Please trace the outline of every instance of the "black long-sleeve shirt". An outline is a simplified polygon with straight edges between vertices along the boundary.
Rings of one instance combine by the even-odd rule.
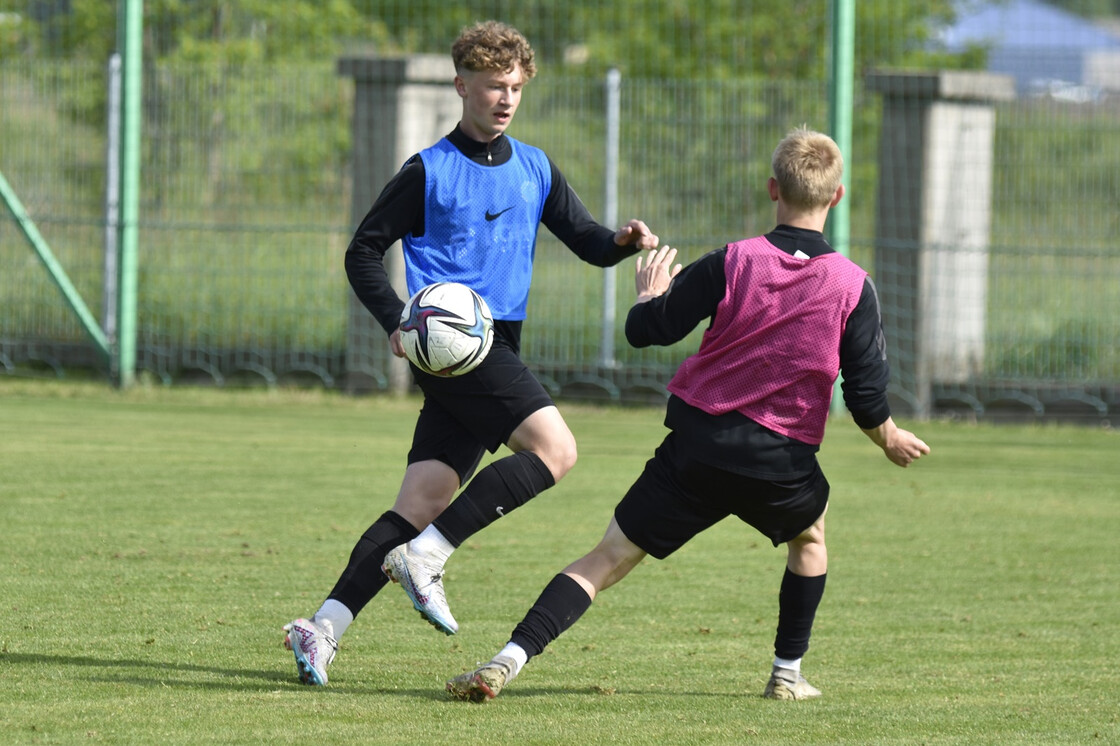
[[[384,266],[384,255],[396,241],[408,234],[422,236],[425,232],[425,167],[419,155],[413,155],[387,184],[358,228],[346,252],[345,263],[348,278],[357,296],[389,335],[397,329],[404,302],[393,289]],[[614,241],[615,231],[597,222],[550,158],[551,188],[545,200],[541,223],[581,259],[595,266],[608,267],[637,252],[637,246],[619,246]],[[447,138],[465,156],[482,165],[496,166],[509,162],[513,150],[504,134],[487,144],[468,138],[457,125]],[[496,338],[518,350],[520,345],[521,321],[495,321]]]
[[[812,471],[819,447],[781,435],[736,412],[712,416],[671,395],[664,424],[679,434],[682,445],[695,459],[738,473],[765,479],[792,479]],[[704,320],[713,318],[726,293],[725,259],[727,247],[709,253],[680,272],[665,295],[632,307],[626,321],[626,338],[635,347],[672,344],[684,338]],[[848,318],[840,343],[841,386],[845,403],[860,428],[874,428],[891,416],[886,393],[889,377],[878,299],[873,283],[867,278],[857,305]],[[791,255],[799,251],[811,258],[834,251],[820,232],[780,225],[765,236],[772,244]]]

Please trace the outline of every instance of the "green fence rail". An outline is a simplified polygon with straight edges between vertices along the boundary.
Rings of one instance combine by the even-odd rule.
[[[338,74],[335,58],[309,63],[150,61],[144,71],[140,194],[136,227],[137,375],[164,383],[307,385],[346,388],[346,344],[367,344],[373,364],[365,373],[373,390],[387,388],[389,359],[382,334],[347,342],[348,289],[342,258],[353,228],[350,135],[353,83]],[[898,406],[969,417],[1059,415],[1106,421],[1120,408],[1120,266],[1115,196],[1120,192],[1120,98],[1105,94],[1077,102],[1044,89],[995,102],[982,299],[982,353],[965,375],[914,382],[911,339],[891,340]],[[739,237],[769,230],[774,216],[764,188],[772,146],[785,131],[801,122],[828,130],[830,93],[823,67],[795,80],[750,76],[679,80],[643,73],[635,63],[622,68],[618,216],[643,218],[688,261]],[[109,86],[105,65],[71,60],[0,57],[0,170],[89,309],[105,308],[106,112],[101,91]],[[628,264],[618,270],[614,364],[601,365],[602,272],[581,263],[543,230],[523,356],[557,395],[621,401],[661,401],[665,382],[701,333],[669,349],[633,350],[623,340],[620,321],[632,298]],[[0,217],[0,372],[15,375],[109,375],[105,361],[11,216]],[[547,149],[595,214],[603,215],[606,78],[556,64],[528,86],[512,135]],[[867,67],[857,67],[848,173],[848,251],[879,283],[889,282],[882,261],[888,250],[921,256],[922,239],[893,244],[882,235],[884,97],[867,82]],[[885,44],[889,24],[870,29],[862,10],[856,32]],[[979,250],[971,240],[934,246],[942,256]],[[543,61],[581,52],[539,43]],[[916,312],[884,303],[884,317]],[[960,277],[928,278],[951,290]]]

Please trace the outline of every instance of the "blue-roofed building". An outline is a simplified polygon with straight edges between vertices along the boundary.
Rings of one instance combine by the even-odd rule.
[[[1014,76],[1020,95],[1044,94],[1077,99],[1090,100],[1104,90],[1120,91],[1120,36],[1089,20],[1037,0],[1011,0],[988,2],[965,1],[959,4],[957,22],[941,31],[940,40],[946,49],[956,52],[978,44],[989,49],[988,71]]]

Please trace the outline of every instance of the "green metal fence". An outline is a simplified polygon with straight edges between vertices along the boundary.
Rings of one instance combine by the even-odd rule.
[[[341,261],[353,227],[349,129],[353,87],[328,58],[310,62],[149,60],[144,70],[143,143],[138,237],[137,364],[140,375],[166,383],[343,385],[349,291]],[[916,381],[908,377],[907,340],[894,340],[895,392],[901,407],[921,400],[917,388],[929,385],[930,410],[971,416],[1067,414],[1105,420],[1120,408],[1120,248],[1115,244],[1120,163],[1120,102],[1107,96],[1081,103],[1023,94],[996,104],[981,362],[964,379]],[[619,218],[642,217],[688,261],[733,239],[770,229],[774,215],[764,188],[772,145],[793,124],[829,127],[827,54],[822,51],[799,77],[723,74],[713,67],[706,77],[681,79],[651,74],[635,59],[622,69]],[[0,55],[0,168],[89,308],[104,321],[106,296],[107,65],[47,55]],[[543,230],[524,343],[524,358],[559,395],[628,400],[660,400],[667,379],[697,339],[667,349],[632,351],[615,325],[614,364],[601,361],[602,272],[582,264]],[[548,151],[596,215],[604,214],[605,73],[576,63],[605,49],[600,32],[583,31],[586,48],[570,42],[581,37],[575,12],[563,38],[547,36],[550,3],[530,3],[520,10],[482,5],[442,22],[445,27],[506,11],[539,35],[542,71],[526,92],[513,134]],[[106,376],[105,364],[9,214],[0,214],[0,373]],[[893,45],[903,12],[885,1],[858,19],[863,48],[855,90],[852,149],[848,156],[852,259],[880,274],[883,98],[865,84],[870,62],[903,60],[908,52]],[[390,2],[374,52],[445,51],[446,41],[403,32],[413,11]],[[631,301],[630,264],[619,268],[616,298],[621,316]],[[367,338],[376,366],[388,366],[383,336]],[[823,17],[809,35],[827,48],[828,18]],[[766,60],[754,36],[743,54]],[[974,245],[938,245],[942,252],[975,251]],[[385,387],[389,376],[374,371],[376,386]],[[908,312],[885,304],[885,316]],[[920,240],[900,247],[920,253]]]

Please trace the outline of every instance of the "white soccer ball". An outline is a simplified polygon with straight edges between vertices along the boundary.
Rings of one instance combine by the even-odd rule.
[[[399,330],[401,343],[408,359],[421,370],[436,376],[446,377],[462,375],[476,368],[488,354],[493,341],[493,319],[487,304],[476,292],[463,284],[451,282],[438,282],[420,289],[407,302],[402,313]]]

